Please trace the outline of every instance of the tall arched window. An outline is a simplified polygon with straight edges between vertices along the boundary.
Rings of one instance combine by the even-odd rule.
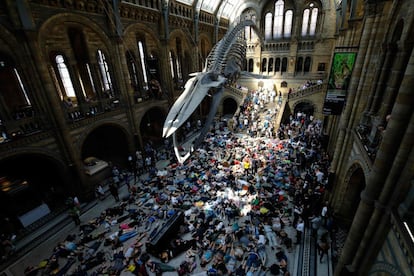
[[[268,71],[269,73],[273,71],[273,68],[274,60],[275,59],[271,58],[270,57],[268,67]]]
[[[287,63],[288,65],[287,60],[287,58],[285,57],[281,59],[283,60],[282,61],[281,72],[286,72],[287,70]]]
[[[183,58],[182,53],[182,43],[180,38],[178,37],[177,37],[175,42],[176,48],[176,60],[175,58],[176,66],[176,70],[177,68],[176,74],[178,82],[183,80],[182,69],[182,62]]]
[[[285,14],[284,34],[284,37],[291,37],[292,26],[293,18],[293,11],[291,10],[287,10]]]
[[[136,92],[140,91],[139,78],[138,70],[137,69],[136,60],[134,54],[133,55],[132,51],[127,51],[126,54],[126,58],[129,72],[130,78],[130,82],[135,92]]]
[[[312,9],[311,18],[309,31],[309,35],[314,36],[316,32],[316,28],[318,15],[318,8],[314,8]]]
[[[276,58],[275,63],[275,72],[279,72],[280,70],[281,61],[280,58]]]
[[[29,98],[22,80],[18,71],[14,64],[13,60],[7,56],[0,55],[0,93],[2,100],[1,102],[8,106],[3,108],[12,112],[16,112],[25,107],[31,106],[31,102]],[[12,114],[14,118],[21,117],[16,113]]]
[[[309,15],[310,12],[309,9],[305,9],[303,13],[302,28],[302,36],[306,36],[308,31]]]
[[[314,6],[316,5],[314,3],[310,3],[308,8],[305,9],[303,13],[302,26],[302,36],[313,36],[316,34],[316,30],[318,15],[318,8]]]
[[[278,38],[282,37],[283,25],[284,4],[284,1],[282,0],[277,0],[275,4],[274,24],[273,35],[274,38]]]
[[[302,72],[303,64],[303,59],[302,57],[298,57],[297,59],[295,71],[298,72]]]
[[[270,12],[266,14],[265,19],[265,40],[271,40],[272,38],[272,12],[271,14]]]
[[[253,27],[249,26],[246,26],[244,30],[245,40],[248,41],[254,41],[257,39],[257,35],[254,30]],[[246,11],[245,11],[241,17],[242,18],[243,18],[246,20],[252,20],[255,24],[256,22],[256,18],[255,11],[254,11],[250,9]]]
[[[310,72],[311,62],[311,57],[306,57],[304,63],[304,67],[303,65],[304,69],[303,68],[304,72]]]
[[[174,55],[172,51],[170,51],[169,54],[169,60],[171,75],[172,78],[175,79],[175,66]]]
[[[112,83],[109,70],[109,67],[104,54],[101,50],[97,49],[97,60],[101,75],[102,79],[102,87],[104,92],[108,93],[108,95],[113,96],[112,93]]]
[[[148,89],[148,77],[146,68],[147,68],[144,51],[144,46],[142,42],[143,41],[138,41],[139,58],[141,62],[141,67],[145,85],[145,87],[143,88]]]
[[[67,65],[66,66],[66,61],[63,55],[59,54],[55,56],[55,62],[58,70],[59,78],[63,87],[64,93],[61,93],[61,100],[65,100],[63,99],[67,97],[75,98],[76,96],[74,88]]]
[[[254,60],[253,59],[249,59],[248,64],[248,72],[253,72],[254,68]]]
[[[244,30],[245,34],[245,39],[246,41],[250,41],[251,40],[250,31],[250,26],[245,26],[245,32]]]
[[[264,58],[262,60],[262,67],[261,70],[262,68],[262,73],[267,71],[267,60],[268,59]]]

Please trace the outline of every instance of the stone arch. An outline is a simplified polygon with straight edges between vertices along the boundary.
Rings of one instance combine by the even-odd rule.
[[[179,29],[176,29],[171,32],[169,36],[169,47],[171,48],[175,48],[175,40],[178,36],[182,41],[183,43],[183,51],[188,50],[192,50],[192,44],[189,39],[188,37],[183,30]]]
[[[342,195],[343,201],[341,207],[341,215],[344,221],[343,222],[349,226],[352,222],[354,216],[356,212],[361,198],[360,194],[364,189],[366,185],[366,176],[363,167],[360,162],[355,162],[348,169],[344,179],[343,186],[344,184],[343,197]]]
[[[111,54],[108,58],[112,58],[113,47],[108,34],[105,33],[105,30],[96,23],[88,18],[75,14],[61,13],[51,17],[43,23],[38,32],[38,40],[40,49],[43,49],[44,57],[48,58],[50,51],[57,50],[50,47],[51,46],[55,47],[57,45],[67,45],[68,48],[70,44],[68,40],[66,32],[62,31],[62,26],[68,27],[78,27],[85,33],[85,37],[88,42],[88,46],[99,45],[100,48]],[[70,52],[67,49],[59,49],[61,50]]]
[[[384,272],[390,274],[388,275],[397,276],[402,276],[406,275],[400,269],[400,268],[392,264],[381,261],[379,262],[374,263],[370,270],[368,275],[373,275],[371,276],[378,275],[383,275]]]
[[[155,49],[158,55],[159,50],[161,47],[161,45],[157,35],[154,31],[154,30],[149,27],[148,26],[141,23],[135,23],[137,24],[132,24],[127,27],[126,28],[124,32],[124,45],[126,49],[137,49],[136,34],[140,34],[144,35],[147,40],[146,43],[147,43],[148,51],[151,52]]]
[[[20,61],[15,63],[18,64],[22,64],[26,63],[20,58],[24,58],[27,56],[23,55],[20,55],[16,54],[16,50],[24,48],[17,42],[17,41],[14,35],[10,33],[7,29],[2,26],[0,26],[0,52],[2,52],[12,57],[15,61],[19,60]]]
[[[212,45],[211,39],[207,34],[203,33],[199,36],[198,48],[199,50],[199,65],[200,71],[202,71],[205,65],[206,60],[213,46]]]
[[[188,36],[181,30],[178,29],[171,32],[169,38],[169,50],[173,52],[176,58],[179,62],[177,63],[182,67],[178,67],[177,70],[181,70],[182,78],[184,84],[188,77],[188,76],[191,71],[197,71],[198,69],[196,65],[198,62],[198,60],[193,60],[197,58],[195,54],[194,47],[195,47],[189,40]]]
[[[76,189],[72,176],[71,168],[64,164],[61,156],[55,151],[50,150],[46,147],[41,148],[23,147],[3,153],[0,162],[0,181],[2,188],[0,191],[0,218],[5,217],[9,217],[13,227],[17,230],[23,228],[51,212],[62,207],[65,198]],[[38,212],[32,212],[32,215],[26,215],[34,209],[38,209]],[[8,190],[4,189],[4,185],[8,185]]]
[[[157,106],[152,106],[143,111],[138,123],[139,127],[139,131],[141,135],[143,144],[144,144],[150,141],[156,146],[161,146],[163,143],[162,132],[165,120],[167,115],[166,110],[162,108]]]
[[[301,113],[306,113],[307,116],[313,115],[317,113],[317,105],[311,101],[306,99],[304,99],[294,103],[293,107],[293,111],[295,115],[299,111],[303,112]]]
[[[236,112],[239,107],[240,103],[240,101],[232,96],[226,96],[225,98],[224,96],[221,102],[221,106],[222,112],[220,113],[224,116],[230,116],[232,117]]]
[[[82,161],[86,158],[92,156],[118,165],[125,168],[127,165],[126,161],[128,156],[134,148],[132,139],[133,135],[129,132],[127,127],[113,120],[107,120],[89,126],[77,140],[78,151],[79,150]]]

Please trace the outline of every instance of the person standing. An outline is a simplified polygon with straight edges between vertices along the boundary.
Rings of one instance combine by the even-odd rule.
[[[330,248],[327,234],[329,233],[324,233],[321,237],[320,241],[318,243],[318,253],[320,256],[320,263],[322,263],[324,255],[326,254],[328,257],[328,251]]]
[[[304,221],[301,219],[299,219],[298,224],[296,226],[296,244],[300,244],[301,243],[302,237],[304,230]]]
[[[80,217],[79,218],[80,214],[80,210],[74,205],[72,205],[69,209],[68,213],[69,215],[73,220],[77,226],[81,224]]]
[[[110,184],[109,185],[109,190],[111,194],[117,202],[119,201],[119,197],[118,188],[112,183]]]
[[[326,229],[327,224],[328,210],[328,202],[327,200],[322,208],[321,213],[322,224]]]

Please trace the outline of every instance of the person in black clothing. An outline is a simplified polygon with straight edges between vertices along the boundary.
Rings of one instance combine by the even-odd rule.
[[[112,195],[116,201],[117,201],[121,200],[119,198],[118,190],[117,187],[113,184],[111,183],[109,186],[109,190]]]

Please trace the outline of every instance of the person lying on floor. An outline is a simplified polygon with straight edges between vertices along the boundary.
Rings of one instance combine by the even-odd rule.
[[[101,240],[105,238],[105,234],[109,232],[111,230],[108,228],[104,230],[100,229],[96,229],[89,233],[88,234],[82,233],[80,235],[81,238],[79,242],[79,245],[83,245],[92,241],[99,240]]]
[[[126,260],[126,264],[129,265],[131,261],[140,255],[141,255],[141,250],[143,243],[139,242],[146,236],[146,233],[142,233],[138,238],[136,238],[134,242],[130,244],[130,245],[126,250],[124,254]]]
[[[146,263],[147,267],[149,268],[151,272],[155,273],[157,276],[161,275],[165,272],[170,272],[177,271],[177,269],[176,268],[166,264],[158,262],[152,261],[150,258]]]
[[[113,260],[112,265],[109,269],[109,271],[108,271],[110,275],[120,275],[120,274],[125,267],[125,262],[124,264],[125,258],[122,248],[118,251],[115,251],[114,255],[113,256]]]
[[[252,244],[249,248],[249,252],[248,252],[244,262],[244,268],[246,273],[252,270],[258,270],[261,265],[261,259],[259,255],[255,250],[253,245]]]

